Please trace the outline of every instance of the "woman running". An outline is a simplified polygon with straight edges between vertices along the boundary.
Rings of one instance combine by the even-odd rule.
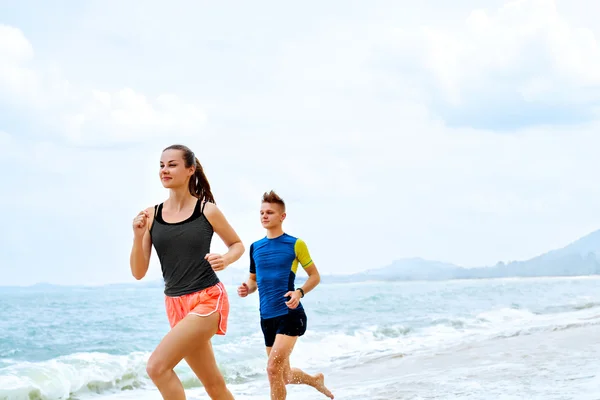
[[[163,151],[160,162],[160,178],[164,187],[169,189],[169,198],[162,203],[140,212],[133,221],[134,241],[130,259],[131,272],[138,281],[144,277],[148,269],[152,245],[160,261],[165,287],[164,291],[166,311],[171,329],[159,344],[150,357],[147,364],[147,372],[165,400],[186,399],[183,386],[173,369],[183,358],[200,380],[211,399],[233,399],[217,366],[210,341],[214,334],[225,335],[229,310],[228,294],[215,272],[224,269],[243,255],[244,247],[239,237],[216,205],[210,186],[199,161],[188,147],[181,145],[171,145]],[[210,253],[210,248],[213,232],[217,233],[229,249],[224,255]]]

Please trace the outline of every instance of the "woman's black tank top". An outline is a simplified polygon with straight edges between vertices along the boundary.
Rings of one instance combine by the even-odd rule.
[[[211,241],[214,231],[212,226],[204,214],[204,203],[198,200],[193,213],[188,219],[175,223],[168,223],[163,220],[162,215],[163,204],[155,205],[155,217],[150,230],[152,242],[160,261],[165,286],[164,293],[168,296],[180,296],[202,290],[219,283],[219,279],[209,263],[204,257],[210,250]]]

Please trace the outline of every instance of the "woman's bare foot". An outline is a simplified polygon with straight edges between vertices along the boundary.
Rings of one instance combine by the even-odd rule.
[[[334,396],[325,385],[324,382],[324,375],[321,373],[319,373],[315,375],[316,381],[317,379],[317,384],[315,388],[326,396],[331,399],[334,399]]]

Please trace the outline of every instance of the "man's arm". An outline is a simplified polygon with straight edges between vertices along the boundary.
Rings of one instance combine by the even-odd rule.
[[[250,294],[254,293],[257,289],[256,274],[254,273],[250,273],[249,276],[248,280],[246,281],[246,285],[248,290],[248,294]]]
[[[253,256],[253,244],[251,244],[249,253],[250,259],[249,276],[247,281],[243,283],[238,288],[238,295],[241,297],[245,297],[250,294],[255,292],[257,290],[256,271],[256,267],[255,262]]]
[[[304,268],[308,275],[308,279],[301,287],[302,291],[306,294],[313,290],[320,282],[320,275],[314,262],[309,266]]]
[[[320,275],[314,262],[313,261],[307,246],[304,240],[298,239],[295,245],[295,250],[297,259],[300,264],[304,269],[309,276],[306,282],[301,288],[305,295],[312,290],[320,283]]]
[[[293,292],[286,293],[285,296],[290,298],[286,303],[289,308],[294,309],[298,306],[301,298],[315,288],[320,282],[320,275],[311,257],[305,242],[298,238],[294,248],[298,262],[302,266],[309,276],[304,285]]]

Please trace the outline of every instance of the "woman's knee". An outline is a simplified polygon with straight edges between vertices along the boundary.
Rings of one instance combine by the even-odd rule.
[[[212,378],[209,382],[203,383],[206,392],[210,398],[222,398],[227,391],[228,390],[225,382],[224,378],[220,376],[213,379]]]
[[[164,377],[167,372],[171,369],[166,366],[166,364],[162,362],[155,357],[151,356],[148,361],[146,365],[146,372],[150,379],[154,382],[160,381],[162,377]]]

